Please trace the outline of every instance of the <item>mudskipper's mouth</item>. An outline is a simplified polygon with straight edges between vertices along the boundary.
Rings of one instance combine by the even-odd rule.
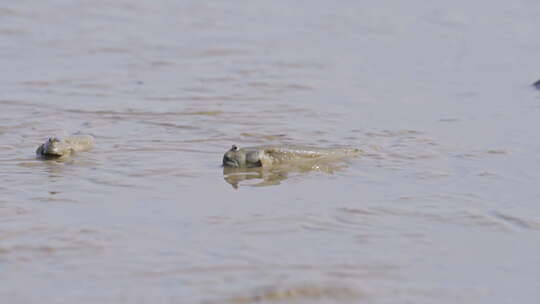
[[[55,148],[50,149],[46,151],[46,153],[47,155],[55,157],[59,157],[63,155],[64,154],[60,152],[58,148],[55,147]]]
[[[39,155],[41,158],[48,159],[54,159],[59,158],[63,155],[60,154],[50,153],[42,153]]]
[[[223,165],[225,167],[233,167],[238,168],[239,166],[238,162],[236,160],[226,159],[228,160],[224,160]]]

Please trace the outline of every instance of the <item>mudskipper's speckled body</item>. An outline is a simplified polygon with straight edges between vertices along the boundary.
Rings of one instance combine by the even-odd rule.
[[[92,136],[88,135],[74,135],[64,139],[60,139],[56,137],[52,137],[48,138],[46,142],[39,146],[36,151],[37,156],[43,158],[56,158],[67,157],[71,155],[76,152],[86,151],[90,149],[94,146],[94,140]]]
[[[237,146],[233,145],[231,149],[224,154],[223,163],[223,167],[240,168],[256,168],[261,167],[266,168],[280,164],[291,164],[316,161],[321,160],[327,161],[340,160],[346,157],[360,155],[361,151],[359,149],[345,148],[318,148],[306,146],[282,145],[275,145],[248,147],[239,149]]]

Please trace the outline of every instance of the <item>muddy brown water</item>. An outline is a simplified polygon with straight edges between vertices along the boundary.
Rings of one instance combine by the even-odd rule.
[[[0,4],[0,271],[0,298],[3,303],[530,303],[538,300],[540,234],[539,141],[540,92],[529,86],[540,77],[537,57],[540,50],[539,4],[533,1],[497,2],[488,1],[435,3],[427,1],[347,1],[336,3],[325,1],[75,1],[7,1]],[[313,170],[258,172],[226,175],[220,165],[222,155],[233,143],[241,147],[262,144],[289,144],[361,148],[363,156]],[[35,160],[34,151],[48,136],[65,136],[77,132],[95,136],[96,148],[63,161]]]

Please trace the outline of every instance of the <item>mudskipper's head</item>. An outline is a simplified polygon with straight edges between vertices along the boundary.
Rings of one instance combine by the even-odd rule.
[[[225,153],[223,157],[223,166],[226,167],[240,168],[245,167],[246,159],[245,153],[241,150],[235,145],[233,145],[230,150]]]
[[[65,150],[62,143],[62,141],[58,138],[54,137],[50,137],[43,145],[42,154],[46,156],[59,157],[65,154]]]

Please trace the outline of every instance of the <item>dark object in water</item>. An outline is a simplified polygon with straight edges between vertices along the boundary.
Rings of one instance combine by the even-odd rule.
[[[539,80],[534,83],[533,84],[533,85],[535,88],[540,90],[540,80]]]

